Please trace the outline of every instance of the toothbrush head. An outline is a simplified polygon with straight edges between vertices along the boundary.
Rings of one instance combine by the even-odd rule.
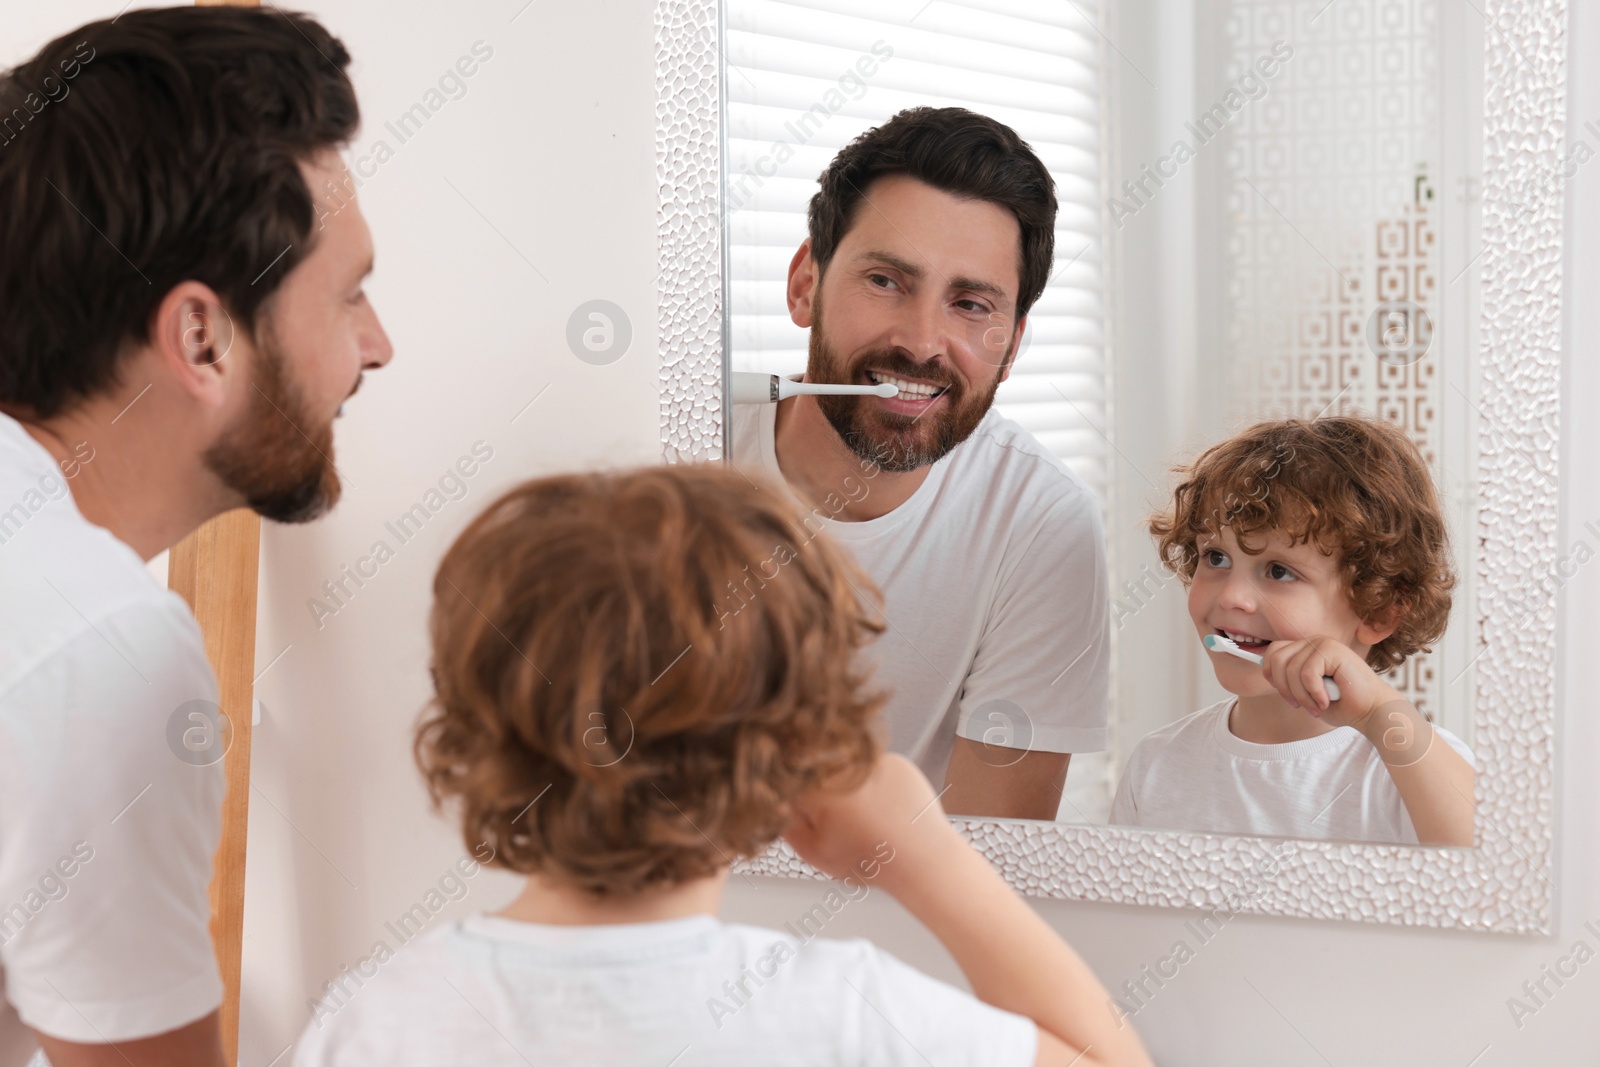
[[[873,395],[884,398],[898,397],[899,391],[898,387],[891,383],[883,383],[874,387],[872,391]]]
[[[1203,644],[1210,651],[1230,655],[1259,665],[1263,662],[1262,657],[1255,653],[1246,651],[1239,647],[1237,643],[1230,639],[1219,634],[1208,634],[1203,637]]]

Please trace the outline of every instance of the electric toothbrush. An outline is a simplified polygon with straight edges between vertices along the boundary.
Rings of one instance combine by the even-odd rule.
[[[797,395],[869,395],[887,398],[897,396],[899,391],[895,385],[888,383],[867,386],[796,382],[782,375],[743,371],[731,371],[731,403],[773,403]]]
[[[1226,653],[1259,665],[1264,661],[1259,654],[1249,652],[1241,648],[1232,640],[1217,634],[1207,634],[1203,639],[1204,646],[1210,651]],[[1330,701],[1340,700],[1340,691],[1335,681],[1330,676],[1324,676],[1323,682]]]

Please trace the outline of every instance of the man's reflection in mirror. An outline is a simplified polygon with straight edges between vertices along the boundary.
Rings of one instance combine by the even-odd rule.
[[[875,650],[877,681],[894,693],[884,713],[891,749],[912,757],[937,786],[948,813],[1050,819],[1057,815],[1070,754],[1106,748],[1109,653],[1109,587],[1100,503],[1082,479],[1023,428],[992,409],[997,389],[1012,370],[1028,315],[1050,279],[1057,205],[1051,173],[1013,129],[963,108],[907,109],[846,146],[825,169],[808,211],[808,234],[790,263],[785,297],[790,319],[809,333],[806,381],[863,385],[895,383],[898,397],[801,396],[731,409],[735,464],[780,477],[809,513],[807,523],[843,542],[884,591],[887,631]]]

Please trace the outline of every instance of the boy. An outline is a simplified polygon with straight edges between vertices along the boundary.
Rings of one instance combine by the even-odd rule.
[[[858,650],[884,628],[855,590],[878,591],[828,536],[812,536],[782,492],[717,464],[545,477],[509,491],[468,527],[440,563],[431,626],[436,696],[417,733],[416,754],[434,800],[457,808],[469,851],[529,877],[521,894],[501,911],[451,924],[411,943],[337,1011],[318,1012],[295,1056],[298,1067],[364,1064],[899,1064],[1149,1064],[1137,1037],[1103,1008],[1109,999],[1085,965],[946,822],[930,784],[909,760],[881,753],[875,718],[885,698],[852,669]],[[721,923],[715,917],[733,858],[760,854],[781,832],[805,860],[847,883],[855,900],[875,886],[893,895],[938,936],[964,970],[977,998],[926,977],[864,941],[815,939],[818,926],[846,902],[837,889],[816,888],[821,904],[779,931]],[[756,568],[764,583],[733,613],[725,603]]]
[[[1134,749],[1113,802],[1112,823],[1212,832],[1472,846],[1474,770],[1465,744],[1432,724],[1380,677],[1438,639],[1445,630],[1454,583],[1446,527],[1428,471],[1417,448],[1401,430],[1386,421],[1352,417],[1263,422],[1206,451],[1187,468],[1169,509],[1147,521],[1163,560],[1188,587],[1188,609],[1199,636],[1218,634],[1263,657],[1261,667],[1220,651],[1208,652],[1220,684],[1235,695],[1146,736]],[[1323,676],[1335,679],[1341,698],[1330,702]]]

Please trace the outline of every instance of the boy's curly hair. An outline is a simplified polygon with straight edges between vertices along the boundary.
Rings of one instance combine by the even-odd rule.
[[[853,586],[881,604],[879,590],[838,545],[808,530],[790,498],[717,463],[555,476],[526,482],[497,499],[455,541],[437,571],[430,621],[435,695],[418,726],[414,752],[436,808],[449,799],[458,806],[467,847],[494,846],[493,864],[600,895],[625,895],[710,875],[736,857],[756,856],[779,835],[790,817],[790,801],[814,785],[847,788],[863,780],[880,748],[873,724],[887,694],[865,691],[855,652],[883,630]]]
[[[1295,544],[1312,543],[1338,560],[1343,586],[1356,616],[1372,624],[1382,623],[1398,608],[1396,631],[1369,650],[1367,661],[1376,671],[1387,672],[1438,640],[1445,631],[1455,579],[1446,525],[1433,483],[1419,449],[1401,429],[1386,420],[1345,416],[1261,422],[1207,450],[1191,463],[1174,469],[1181,477],[1170,508],[1146,519],[1162,560],[1188,586],[1197,570],[1199,539],[1228,526],[1246,552],[1259,553],[1247,538],[1261,532],[1278,532]]]

